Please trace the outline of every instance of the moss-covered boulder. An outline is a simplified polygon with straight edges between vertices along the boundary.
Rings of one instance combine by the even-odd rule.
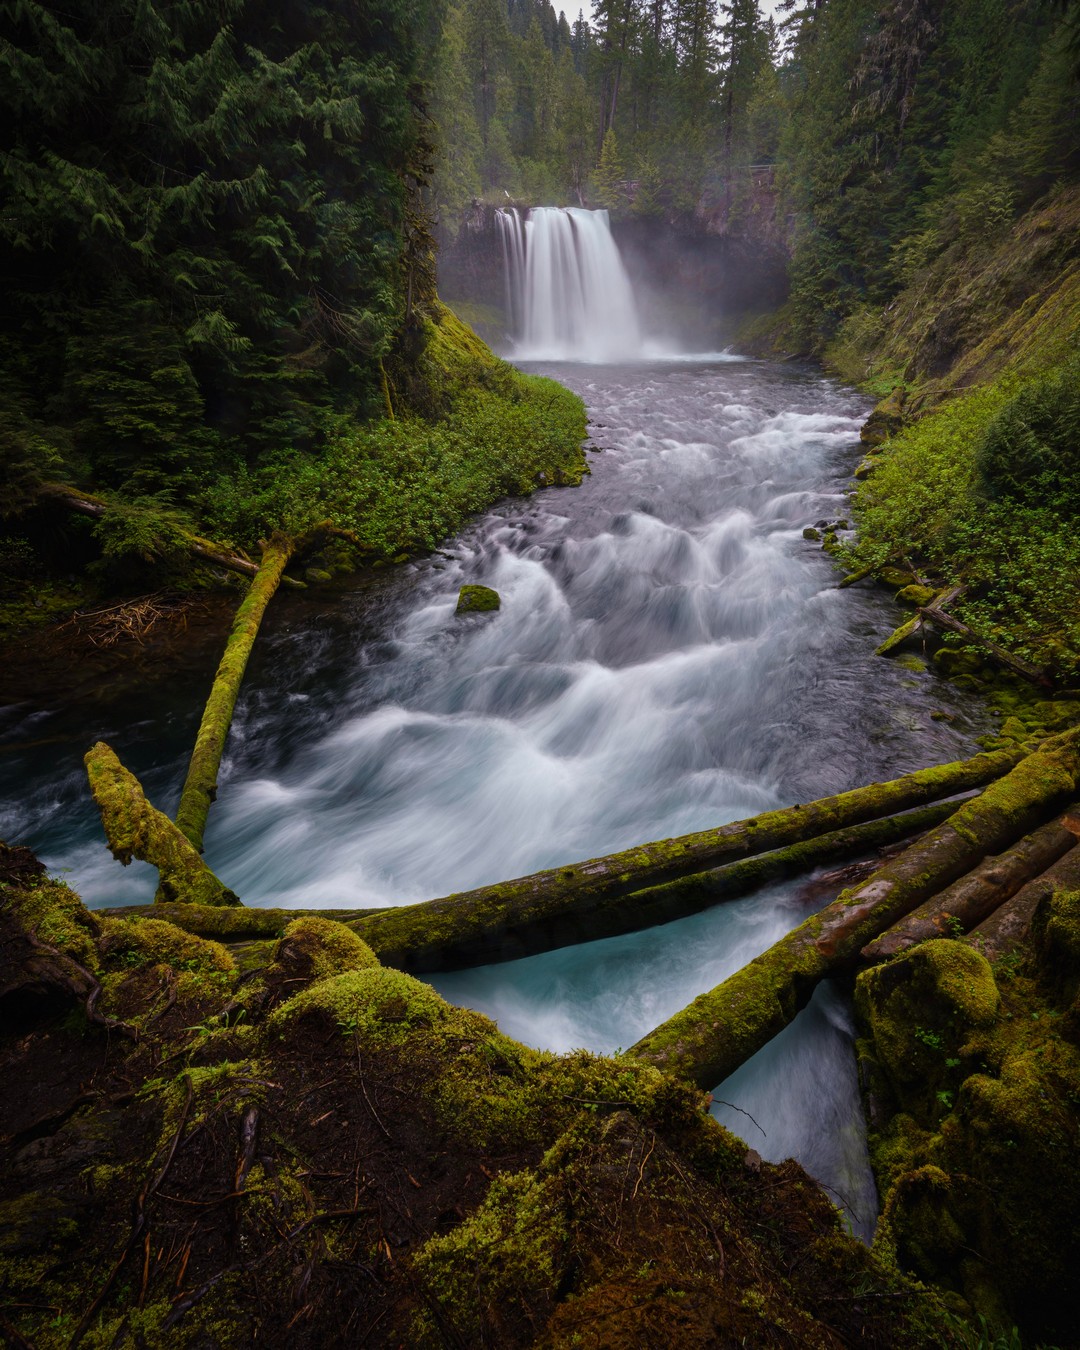
[[[1073,1160],[1080,1145],[1080,1027],[1064,1006],[1073,989],[1060,973],[1073,967],[1074,914],[1068,896],[1055,896],[1043,921],[1043,948],[1060,956],[1025,966],[1013,956],[993,970],[976,950],[961,941],[931,941],[859,976],[856,989],[862,1077],[868,1096],[871,1156],[884,1208],[876,1242],[882,1253],[910,1272],[955,1295],[957,1309],[1005,1330],[1015,1322],[1034,1340],[1071,1345],[1080,1310],[1073,1273],[1080,1262],[1080,1181]]]
[[[491,612],[499,609],[501,605],[501,598],[498,592],[492,588],[474,584],[467,584],[460,588],[457,604],[455,612],[459,614],[468,613]]]
[[[906,391],[902,385],[896,385],[888,396],[875,406],[860,432],[860,440],[865,447],[876,448],[897,433],[904,424],[904,409],[906,398]]]

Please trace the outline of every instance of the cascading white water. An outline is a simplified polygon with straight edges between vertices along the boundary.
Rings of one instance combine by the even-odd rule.
[[[509,320],[515,340],[515,358],[530,360],[566,360],[599,363],[640,359],[643,353],[641,328],[632,286],[611,232],[607,211],[570,208],[532,208],[525,217],[513,208],[497,212],[497,221],[503,243]]]
[[[362,580],[333,604],[307,593],[280,595],[267,617],[245,681],[206,837],[208,863],[250,903],[288,907],[389,905],[441,895],[729,821],[965,755],[984,726],[948,684],[872,656],[897,619],[891,601],[870,591],[838,590],[829,561],[801,537],[806,522],[841,515],[864,401],[804,371],[728,360],[548,370],[583,393],[606,448],[581,488],[501,503],[437,555]],[[548,1049],[625,1047],[771,944],[819,904],[791,881],[661,928],[432,979],[446,995],[494,1015],[507,1033]],[[217,649],[202,668],[140,693],[64,717],[47,709],[0,712],[0,837],[31,844],[94,905],[150,901],[157,878],[145,864],[123,869],[107,853],[80,757],[91,741],[108,740],[162,810],[173,811]],[[858,1099],[850,1015],[838,992],[822,989],[794,1024],[716,1090],[715,1113],[769,1160],[795,1155],[844,1202],[860,1232],[869,1236],[876,1211]],[[456,616],[458,586],[477,580],[498,588],[503,604],[497,614]]]

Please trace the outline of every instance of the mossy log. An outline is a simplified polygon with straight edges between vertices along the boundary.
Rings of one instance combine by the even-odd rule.
[[[1080,847],[1066,853],[1044,872],[1019,890],[1015,895],[1000,906],[962,940],[975,948],[992,963],[1019,951],[1025,944],[1039,909],[1058,892],[1080,890]]]
[[[99,520],[109,512],[109,503],[100,498],[77,491],[64,484],[54,483],[44,483],[37,490],[37,496],[41,499],[56,503],[75,513]],[[250,560],[228,551],[210,541],[195,535],[186,535],[185,546],[192,556],[216,566],[253,578],[258,574],[259,566]],[[304,584],[289,577],[283,577],[281,584],[302,589]]]
[[[508,943],[504,945],[505,959],[600,937],[613,936],[675,920],[748,893],[769,882],[894,844],[927,830],[956,811],[959,802],[951,800],[827,834],[701,874],[631,894],[590,913],[587,937],[579,936],[572,913],[557,927],[530,929],[528,949]],[[394,915],[398,911],[385,907],[371,910],[216,908],[178,903],[162,906],[123,907],[104,912],[118,916],[137,914],[164,918],[191,933],[229,943],[280,937],[289,923],[300,917],[315,916],[334,919],[351,927],[387,963],[409,972],[434,970],[429,942],[421,924],[414,922],[411,930],[422,946],[419,954],[402,945],[393,925],[384,928],[373,920]],[[388,937],[396,944],[392,949],[379,947]]]
[[[183,899],[202,906],[239,905],[238,897],[213,874],[191,843],[172,821],[148,802],[137,778],[123,766],[113,750],[102,741],[86,752],[85,760],[91,791],[99,809],[109,848],[115,857],[127,866],[134,857],[156,866],[159,872],[158,901]]]
[[[842,893],[836,901],[806,921],[738,972],[641,1039],[629,1053],[709,1089],[723,1080],[794,1019],[821,979],[852,967],[863,947],[924,901],[969,871],[990,853],[1008,846],[1037,825],[1074,794],[1080,773],[1076,731],[1052,738],[979,796],[963,804],[955,814],[861,884]]]
[[[236,701],[249,656],[267,606],[277,589],[285,568],[295,549],[294,541],[276,532],[265,547],[262,562],[247,595],[238,608],[203,714],[176,815],[176,826],[195,848],[201,851],[204,831],[210,806],[215,797],[218,772]]]
[[[984,650],[996,664],[1041,687],[1048,688],[1051,682],[1045,670],[1010,653],[992,641],[980,635],[963,622],[946,612],[945,606],[963,594],[965,587],[954,587],[929,605],[920,609],[918,613],[921,618],[948,632],[952,632]]]
[[[1005,853],[987,859],[972,871],[919,907],[863,949],[861,957],[870,962],[886,960],[923,941],[945,937],[954,937],[977,926],[1032,879],[1040,874],[1075,847],[1080,836],[1080,806],[1074,805],[1060,818],[1027,835]]]
[[[717,868],[977,788],[1009,771],[1025,752],[1009,749],[938,767],[920,770],[890,782],[871,785],[806,804],[791,806],[711,829],[417,904],[388,909],[364,921],[356,929],[386,963],[423,973],[497,962],[634,929],[694,911],[675,907],[671,893],[651,899],[654,917],[630,921],[623,897]]]

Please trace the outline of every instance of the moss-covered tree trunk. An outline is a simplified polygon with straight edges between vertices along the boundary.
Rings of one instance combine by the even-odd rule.
[[[84,756],[91,790],[98,806],[109,847],[114,856],[126,866],[134,857],[156,866],[159,871],[158,902],[183,901],[204,906],[238,905],[238,897],[211,872],[196,849],[172,821],[148,802],[137,778],[121,764],[113,749],[100,741]]]
[[[1005,853],[987,859],[969,873],[914,910],[863,949],[862,958],[868,961],[879,961],[891,958],[923,941],[945,937],[955,937],[974,928],[1014,895],[1028,882],[1076,847],[1080,828],[1080,809],[1073,805],[1064,815],[1026,836]]]
[[[1009,771],[1025,752],[1010,749],[915,773],[806,804],[796,805],[678,838],[649,843],[628,850],[418,904],[393,908],[365,920],[358,930],[387,964],[407,966],[411,971],[436,971],[501,961],[667,921],[705,907],[698,897],[689,904],[687,892],[652,893],[640,906],[643,916],[635,919],[625,897],[753,857],[979,787]],[[753,888],[744,882],[731,895]],[[714,895],[723,884],[713,879]]]
[[[905,840],[936,825],[957,809],[957,801],[947,801],[827,834],[695,876],[631,894],[605,907],[602,914],[591,913],[588,938],[577,937],[573,914],[554,927],[533,926],[527,933],[527,951],[520,934],[501,948],[505,958],[531,954],[584,940],[613,936],[681,918],[755,890],[768,882],[805,873],[815,866],[836,862]],[[195,934],[228,942],[280,936],[289,922],[303,916],[329,917],[348,925],[370,945],[375,943],[387,963],[409,972],[443,969],[420,922],[409,923],[417,947],[402,945],[403,933],[393,925],[374,925],[375,917],[391,917],[399,911],[384,906],[368,910],[244,908],[226,913],[180,902],[160,911],[151,906],[125,907],[111,913],[158,915]],[[447,962],[457,951],[458,945],[452,937],[445,948]],[[408,907],[415,916],[423,910],[423,905]]]
[[[1000,780],[868,879],[810,918],[753,961],[640,1040],[630,1051],[635,1057],[712,1089],[786,1026],[807,1002],[820,980],[853,964],[864,946],[921,903],[976,866],[987,855],[1007,846],[1040,823],[1075,792],[1080,773],[1077,745],[1076,731],[1051,739]]]
[[[239,607],[204,710],[176,816],[176,826],[196,849],[201,851],[208,811],[216,795],[217,777],[238,694],[249,656],[267,606],[276,591],[295,547],[294,542],[276,531],[265,548],[261,564],[247,595]]]

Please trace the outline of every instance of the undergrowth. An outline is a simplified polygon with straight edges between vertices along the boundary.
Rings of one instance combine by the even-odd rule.
[[[968,590],[954,611],[983,636],[1062,677],[1072,674],[1080,662],[1080,618],[1074,602],[1080,582],[1080,535],[1075,526],[1080,503],[1072,461],[1080,434],[1080,355],[1027,381],[1010,372],[952,400],[892,438],[855,496],[858,540],[846,550],[845,559],[853,568],[904,556],[928,574],[964,584]]]

